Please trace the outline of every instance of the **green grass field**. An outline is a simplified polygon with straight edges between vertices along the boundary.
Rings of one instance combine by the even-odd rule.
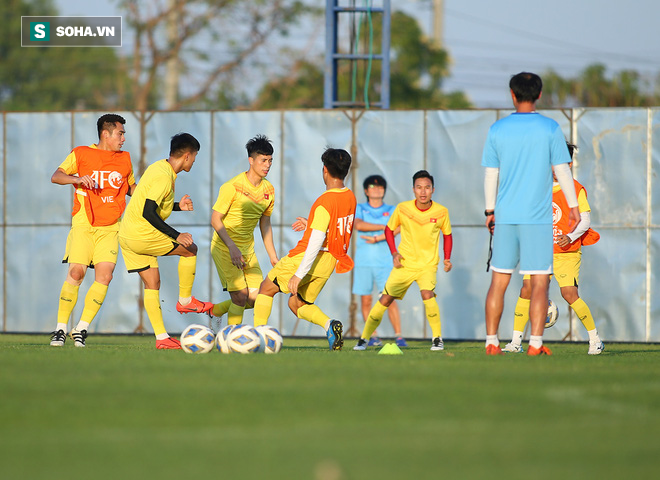
[[[494,358],[484,356],[483,343],[446,342],[446,352],[430,352],[428,341],[412,343],[402,356],[377,355],[376,350],[353,352],[354,340],[347,340],[344,352],[330,352],[323,340],[287,339],[279,355],[223,355],[217,352],[196,356],[177,351],[155,351],[153,337],[89,336],[86,349],[76,349],[70,340],[63,348],[48,347],[48,336],[0,335],[0,470],[2,479],[176,479],[185,478],[252,479],[307,479],[540,478],[646,478],[655,476],[660,465],[660,345],[608,343],[602,356],[588,357],[586,344],[551,344],[554,356],[533,358],[515,354]]]

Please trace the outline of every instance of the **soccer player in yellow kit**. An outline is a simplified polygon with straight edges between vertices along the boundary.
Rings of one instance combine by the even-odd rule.
[[[357,201],[353,192],[344,185],[344,180],[350,169],[352,156],[344,150],[329,148],[322,154],[323,170],[323,179],[327,189],[312,205],[303,237],[287,256],[281,259],[262,282],[254,307],[254,326],[266,325],[271,312],[274,295],[279,292],[291,294],[288,303],[291,310],[297,317],[318,325],[324,328],[331,350],[341,350],[343,343],[343,324],[339,321],[330,319],[314,302],[330,276],[336,268],[337,273],[344,273],[353,269],[353,262],[347,253],[352,231]]]
[[[214,305],[212,314],[216,319],[215,331],[219,331],[219,317],[228,312],[228,325],[242,324],[243,311],[253,307],[263,276],[254,248],[254,231],[258,223],[262,238],[272,266],[277,265],[278,259],[273,240],[271,217],[274,206],[274,188],[266,178],[273,163],[273,147],[265,135],[257,135],[246,143],[248,157],[249,169],[233,178],[221,186],[212,212],[211,223],[215,231],[211,243],[211,253],[224,290],[229,292],[231,299]]]
[[[95,280],[88,290],[80,320],[70,333],[76,347],[85,347],[89,326],[103,304],[109,284],[112,279],[118,253],[118,240],[119,220],[126,205],[125,196],[133,193],[135,182],[129,153],[121,150],[125,139],[125,118],[115,114],[106,114],[97,119],[98,144],[76,147],[52,175],[51,182],[62,185],[74,185],[75,191],[72,225],[67,240],[63,263],[69,264],[66,280],[61,288],[56,327],[51,336],[50,346],[64,346],[68,321],[77,301],[79,288],[89,267],[95,269]]]
[[[155,334],[157,349],[180,349],[180,341],[170,337],[165,328],[159,299],[160,277],[157,256],[180,255],[178,271],[179,279],[179,299],[176,308],[179,313],[207,313],[212,307],[211,303],[198,301],[192,294],[198,247],[193,241],[192,235],[186,232],[180,233],[165,222],[172,211],[193,211],[193,203],[188,195],[184,195],[180,202],[174,202],[174,188],[177,175],[182,171],[189,172],[194,163],[201,144],[189,133],[180,133],[171,138],[169,158],[158,161],[149,166],[144,173],[122,220],[119,235],[119,240],[128,272],[138,272],[144,284],[144,306]]]
[[[577,194],[580,221],[572,231],[568,224],[568,205],[556,178],[553,173],[553,231],[554,239],[553,268],[554,276],[559,286],[562,296],[574,311],[588,332],[589,338],[588,355],[597,355],[603,352],[604,346],[596,328],[594,319],[588,306],[578,294],[578,284],[582,253],[581,246],[595,244],[601,236],[590,227],[591,221],[590,214],[591,210],[587,198],[587,191],[577,180],[573,180]],[[503,348],[504,352],[523,353],[522,341],[523,333],[526,325],[529,320],[529,312],[531,293],[531,288],[529,275],[525,275],[519,297],[516,305],[512,341]],[[572,159],[575,146],[567,143],[569,154]],[[567,165],[572,167],[572,162]]]
[[[444,271],[448,272],[453,268],[450,260],[453,241],[450,221],[447,208],[431,200],[434,189],[434,179],[426,170],[420,170],[413,175],[413,189],[415,200],[406,201],[398,204],[389,221],[385,230],[385,235],[392,254],[394,267],[387,281],[383,292],[378,302],[372,307],[358,343],[354,346],[354,350],[365,350],[369,339],[380,323],[386,310],[395,299],[402,299],[414,281],[418,284],[424,305],[427,320],[432,330],[432,340],[431,351],[445,350],[441,332],[441,323],[439,307],[436,300],[435,290],[438,264],[440,235],[443,234]],[[397,251],[394,239],[394,230],[400,226],[401,241]]]

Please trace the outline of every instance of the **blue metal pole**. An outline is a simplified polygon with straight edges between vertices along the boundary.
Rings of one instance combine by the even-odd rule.
[[[390,51],[391,29],[391,17],[390,0],[383,0],[383,11],[382,39],[381,56],[382,54],[381,76],[381,109],[390,109]]]
[[[332,109],[334,102],[337,98],[336,73],[336,61],[334,58],[337,48],[337,15],[336,8],[338,0],[326,0],[326,46],[325,57],[324,80],[324,109]]]

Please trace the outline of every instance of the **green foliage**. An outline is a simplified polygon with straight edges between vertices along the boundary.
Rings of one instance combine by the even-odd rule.
[[[0,18],[5,19],[0,37],[0,110],[19,111],[39,111],[81,109],[109,109],[125,105],[122,93],[128,91],[128,79],[122,72],[121,65],[115,49],[107,47],[84,48],[40,47],[20,47],[21,15],[58,15],[52,0],[4,0],[0,5]]]
[[[391,17],[390,104],[391,109],[415,109],[466,108],[472,105],[462,92],[443,93],[442,83],[449,73],[447,52],[433,44],[423,33],[416,20],[402,12],[395,11]],[[321,108],[323,104],[323,69],[309,60],[296,61],[285,75],[276,77],[262,88],[252,108]],[[353,71],[350,61],[340,61],[338,69],[338,99],[366,104],[380,101],[380,88],[381,62],[376,60],[369,65],[367,61],[355,62]],[[359,36],[356,40],[358,53],[381,52],[381,17],[374,16],[372,20],[373,38],[370,34],[368,18],[363,15],[360,21]],[[368,91],[365,96],[365,83]]]
[[[156,351],[153,336],[89,336],[85,350],[68,343],[62,348],[49,347],[47,336],[6,335],[0,335],[0,458],[4,479],[130,479],[152,478],[315,479],[488,478],[506,471],[506,477],[547,479],[580,478],[651,478],[658,471],[657,434],[660,429],[660,346],[649,344],[610,344],[598,358],[586,355],[587,344],[552,343],[553,356],[532,358],[517,354],[486,358],[482,342],[446,342],[446,352],[430,352],[430,341],[413,341],[401,356],[381,356],[374,350],[352,352],[355,340],[347,340],[344,352],[329,352],[326,340],[287,338],[279,355],[223,355],[215,351],[198,357],[178,351]]]
[[[604,64],[594,64],[587,66],[576,78],[563,78],[552,69],[542,74],[544,84],[543,93],[538,105],[542,107],[647,107],[657,105],[660,101],[660,79],[655,79],[655,85],[645,85],[639,73],[631,70],[624,70],[609,76]]]

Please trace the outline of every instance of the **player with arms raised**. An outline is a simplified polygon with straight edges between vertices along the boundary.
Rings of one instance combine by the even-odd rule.
[[[314,202],[307,220],[301,219],[305,225],[303,237],[287,256],[281,259],[262,282],[254,307],[254,326],[266,324],[271,312],[274,295],[279,292],[291,293],[288,304],[291,310],[297,317],[318,325],[324,328],[331,350],[341,350],[343,343],[343,324],[339,321],[330,319],[314,302],[333,271],[344,273],[353,269],[353,261],[347,254],[351,236],[357,202],[354,193],[343,184],[351,166],[351,156],[346,150],[329,148],[322,155],[323,175],[326,191]]]

